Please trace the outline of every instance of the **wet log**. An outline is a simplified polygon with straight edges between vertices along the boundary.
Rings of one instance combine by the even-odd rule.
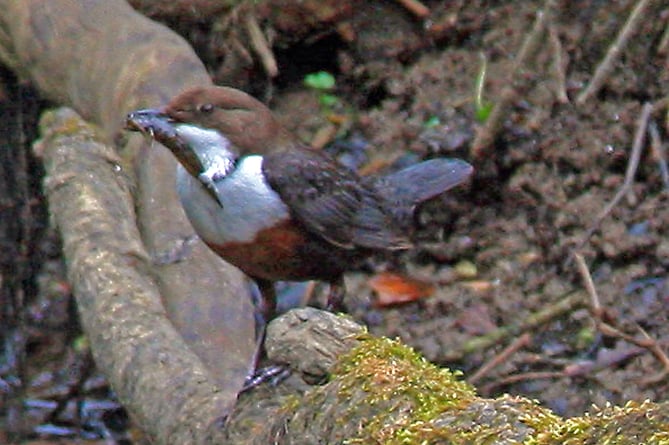
[[[103,2],[59,0],[49,1],[28,0],[19,2],[0,0],[0,60],[16,72],[18,76],[33,83],[44,97],[69,106],[99,126],[105,142],[115,141],[124,147],[116,157],[106,154],[95,157],[99,165],[82,155],[87,164],[70,174],[55,174],[62,180],[70,175],[88,183],[79,185],[78,192],[88,197],[99,188],[108,193],[122,193],[116,176],[105,174],[103,169],[119,169],[130,180],[134,212],[118,212],[108,195],[103,201],[97,225],[78,223],[76,218],[83,210],[75,192],[58,207],[63,234],[76,226],[78,239],[96,239],[102,236],[100,228],[137,228],[142,245],[151,257],[171,248],[182,239],[193,234],[174,192],[174,160],[166,149],[146,143],[140,135],[128,138],[121,131],[125,114],[136,108],[159,105],[181,90],[193,85],[211,83],[206,70],[189,45],[173,32],[136,12],[124,1],[112,0]],[[146,320],[156,324],[156,332],[162,332],[161,324],[170,320],[198,358],[161,353],[174,341],[174,335],[149,336],[151,344],[147,348],[124,349],[120,358],[114,342],[120,339],[134,345],[151,330],[130,322],[141,320],[140,313],[124,310],[113,314],[129,317],[115,319],[124,332],[109,333],[106,313],[82,314],[82,318],[101,322],[87,324],[87,335],[98,340],[95,353],[120,398],[151,436],[167,443],[189,443],[184,437],[193,426],[183,422],[192,403],[203,407],[215,405],[211,419],[196,416],[204,429],[212,427],[232,406],[248,372],[255,346],[253,311],[246,284],[240,273],[223,262],[199,242],[183,262],[161,265],[140,255],[137,262],[133,253],[121,263],[135,272],[110,271],[99,246],[88,242],[88,250],[70,249],[65,253],[69,266],[86,264],[86,274],[70,271],[74,288],[82,292],[93,287],[86,280],[94,282],[100,295],[109,292],[120,297],[115,304],[148,309]],[[193,360],[191,373],[182,374],[174,391],[157,391],[154,383],[142,377],[150,374],[140,365],[164,367]],[[135,293],[114,291],[138,287],[135,274],[154,279],[160,291],[137,293],[143,304],[131,300]],[[203,392],[215,398],[205,403],[196,396],[190,403],[176,403]],[[67,125],[55,124],[60,130],[46,130],[46,134],[68,133]],[[108,308],[101,302],[82,306],[82,310]],[[136,252],[138,244],[128,244],[127,252]],[[87,264],[89,260],[99,262],[98,267]],[[76,251],[77,259],[68,255]],[[184,368],[176,366],[178,375]],[[73,132],[81,126],[73,124]]]
[[[277,403],[261,406],[265,417],[257,417],[258,397],[251,394],[241,398],[230,420],[227,431],[227,443],[260,445],[270,443],[298,445],[319,443],[384,444],[460,444],[509,443],[557,444],[572,443],[604,444],[614,442],[622,444],[665,443],[669,437],[669,403],[629,402],[623,407],[610,406],[595,408],[583,416],[563,419],[534,401],[521,397],[506,395],[493,399],[478,397],[474,387],[463,380],[464,375],[434,365],[400,342],[371,336],[347,317],[306,308],[294,310],[272,322],[269,327],[267,345],[269,356],[276,361],[289,363],[296,373],[313,381],[320,379],[326,383],[302,389],[301,396],[276,388]],[[254,423],[252,418],[263,418]]]

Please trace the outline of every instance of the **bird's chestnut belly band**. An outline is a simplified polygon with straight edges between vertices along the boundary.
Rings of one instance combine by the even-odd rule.
[[[230,242],[223,244],[207,243],[210,248],[227,261],[234,265],[251,277],[275,281],[279,280],[298,281],[314,279],[323,279],[340,274],[345,266],[350,267],[349,258],[342,262],[341,253],[337,248],[327,248],[290,220],[286,220],[276,225],[259,231],[252,242]]]

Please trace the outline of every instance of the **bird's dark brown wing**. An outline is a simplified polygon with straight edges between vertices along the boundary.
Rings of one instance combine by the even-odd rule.
[[[263,171],[270,187],[275,190],[291,210],[295,219],[304,225],[307,229],[338,246],[346,248],[363,247],[375,249],[401,249],[410,247],[411,243],[393,222],[391,215],[376,196],[373,188],[363,182],[355,173],[339,164],[324,153],[305,148],[297,148],[273,153],[264,156]]]

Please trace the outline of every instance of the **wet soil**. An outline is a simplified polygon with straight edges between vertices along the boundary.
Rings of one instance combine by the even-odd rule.
[[[347,99],[359,106],[352,129],[369,142],[367,164],[381,169],[409,159],[437,156],[462,157],[477,168],[471,183],[421,210],[425,238],[415,250],[391,262],[375,263],[367,272],[348,275],[349,310],[375,334],[401,338],[438,364],[463,370],[468,377],[527,332],[526,343],[475,380],[481,393],[487,397],[505,392],[528,395],[565,416],[581,414],[593,404],[622,404],[627,400],[665,400],[667,383],[662,362],[650,352],[597,327],[596,319],[605,320],[638,340],[648,336],[667,348],[669,298],[669,192],[647,134],[633,185],[597,226],[598,216],[622,187],[644,103],[659,100],[667,94],[667,53],[660,54],[657,47],[663,24],[648,22],[639,30],[598,95],[581,105],[575,101],[625,22],[633,2],[578,4],[563,1],[549,21],[549,36],[544,37],[536,54],[518,69],[514,60],[536,21],[537,2],[516,2],[503,5],[466,5],[457,14],[477,29],[456,45],[446,41],[420,51],[408,62],[401,57],[377,60],[373,48],[386,48],[389,42],[412,42],[410,26],[380,33],[345,60],[365,59],[342,77],[348,82]],[[506,86],[513,84],[514,94],[495,143],[477,158],[469,149],[482,124],[476,120],[475,83],[482,70],[482,52],[488,60],[483,100],[496,103]],[[369,272],[399,268],[408,276],[437,285],[433,295],[404,305],[377,307],[378,295],[371,289]],[[276,102],[289,124],[309,134],[309,122],[319,115],[317,103],[295,110],[294,103],[308,104],[310,92],[285,92]],[[600,300],[602,316],[594,318],[590,299],[573,255],[582,254]],[[497,334],[499,328],[515,331],[483,349],[462,350],[474,338]],[[520,328],[538,313],[555,309],[555,314],[530,328]],[[663,115],[654,113],[647,124],[664,135]],[[576,303],[567,311],[558,308],[575,298]],[[556,36],[562,47],[553,46],[550,35]],[[409,31],[411,37],[399,38],[398,34]]]
[[[486,364],[493,363],[475,381],[481,395],[520,394],[536,399],[563,416],[585,413],[592,404],[623,404],[628,400],[667,400],[667,374],[660,355],[629,340],[653,339],[662,351],[669,350],[669,188],[662,175],[662,160],[651,145],[667,151],[666,111],[651,113],[646,122],[640,122],[643,106],[667,96],[669,53],[665,39],[669,8],[657,1],[615,64],[600,92],[582,104],[576,102],[637,2],[557,1],[537,49],[520,68],[515,63],[544,2],[426,2],[440,22],[440,34],[426,39],[425,24],[392,2],[364,2],[350,22],[357,38],[350,43],[330,38],[326,45],[313,44],[299,53],[328,63],[323,67],[337,75],[336,104],[324,107],[319,92],[304,87],[301,76],[319,67],[290,59],[290,49],[278,55],[289,75],[279,79],[270,103],[287,125],[308,142],[322,137],[339,158],[364,172],[375,172],[435,156],[460,157],[473,164],[476,170],[471,182],[421,208],[418,220],[422,227],[416,249],[394,257],[376,259],[347,277],[349,312],[376,334],[403,339],[435,363],[463,371],[466,379]],[[86,355],[74,347],[77,329],[52,336],[48,321],[63,324],[72,310],[61,261],[49,258],[41,270],[38,296],[30,303],[27,374],[32,398],[40,397],[39,375],[49,389],[81,379],[100,383],[95,370],[81,367]],[[380,305],[369,278],[390,269],[435,286],[428,297],[397,305]],[[484,54],[487,66],[482,100],[495,106],[510,87],[512,96],[493,144],[474,154],[470,147],[485,124],[477,118],[475,83],[482,70]],[[623,186],[638,127],[646,128],[638,168],[628,192],[597,225],[598,216]],[[595,310],[573,253],[583,256],[602,307]],[[47,231],[45,244],[57,246],[57,235]],[[63,390],[64,411],[76,395]],[[311,303],[322,302],[323,292],[316,290]],[[108,394],[103,386],[95,386],[104,401]],[[604,330],[598,320],[618,330]],[[486,343],[502,329],[507,332]]]

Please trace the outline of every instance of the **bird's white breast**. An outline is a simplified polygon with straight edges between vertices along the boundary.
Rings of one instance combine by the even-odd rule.
[[[262,172],[263,156],[254,155],[240,158],[234,171],[217,181],[215,187],[219,202],[208,192],[201,182],[191,176],[179,165],[177,176],[177,189],[183,206],[188,217],[199,236],[208,243],[223,244],[231,242],[251,242],[260,230],[268,228],[289,217],[289,211],[276,192],[269,187]]]

